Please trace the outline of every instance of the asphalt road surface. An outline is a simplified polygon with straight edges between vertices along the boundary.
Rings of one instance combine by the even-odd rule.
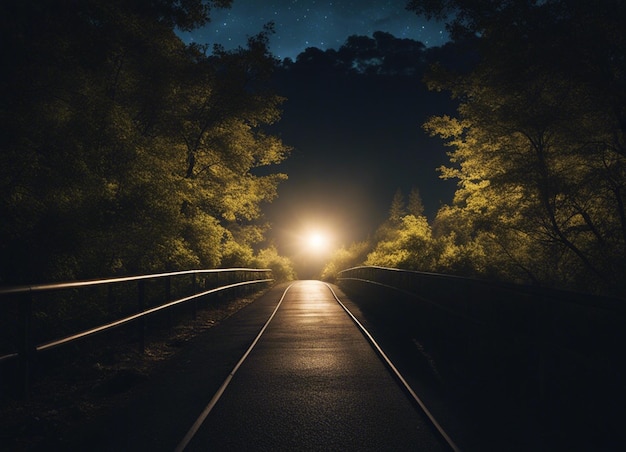
[[[273,318],[248,356],[238,368],[222,395],[185,446],[187,451],[265,451],[358,450],[431,451],[448,450],[428,422],[426,417],[409,397],[354,323],[335,300],[328,286],[318,281],[297,281],[289,288]],[[278,304],[287,286],[281,284],[221,324],[211,329],[191,347],[182,351],[172,363],[130,400],[124,409],[97,423],[64,449],[174,451],[181,442],[249,347]]]
[[[326,285],[317,281],[300,281],[290,288],[274,318],[249,356],[236,373],[230,385],[185,450],[440,450],[441,445],[429,426],[356,326],[339,305]]]

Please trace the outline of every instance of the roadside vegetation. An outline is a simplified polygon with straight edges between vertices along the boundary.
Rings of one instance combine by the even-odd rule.
[[[23,284],[189,269],[245,266],[278,262],[273,249],[261,250],[267,225],[261,219],[261,206],[277,197],[277,185],[287,177],[274,167],[288,156],[290,149],[263,129],[279,120],[282,99],[267,88],[276,61],[267,48],[270,27],[249,39],[247,47],[232,51],[185,44],[176,36],[175,29],[190,30],[209,21],[211,8],[230,6],[231,0],[138,2],[90,0],[77,3],[37,1],[4,1],[0,9],[4,67],[1,77],[0,206],[0,285]],[[281,277],[290,277],[290,271],[281,264]]]
[[[370,240],[367,256],[362,259],[364,244],[339,251],[324,272],[328,278],[341,263],[377,265],[481,277],[622,296],[626,288],[623,276],[626,271],[626,72],[622,26],[626,10],[613,2],[585,3],[564,0],[478,3],[414,0],[408,7],[417,13],[446,20],[459,52],[457,67],[434,65],[425,79],[432,90],[447,90],[459,103],[456,116],[434,116],[423,125],[426,130],[448,144],[450,163],[440,168],[441,177],[459,182],[453,203],[442,206],[431,221],[409,208],[403,211],[400,202],[394,198],[389,218]]]

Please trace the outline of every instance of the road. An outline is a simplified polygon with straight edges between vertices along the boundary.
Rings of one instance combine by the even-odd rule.
[[[232,383],[189,445],[188,450],[382,450],[437,450],[438,442],[421,414],[415,408],[360,331],[337,303],[327,285],[314,281],[297,282],[287,293],[282,305],[259,342],[234,377]]]
[[[425,417],[410,399],[360,331],[335,300],[329,287],[318,281],[298,281],[290,287],[275,315],[250,353],[237,370],[225,391],[188,443],[185,450],[238,450],[420,450],[429,451],[446,450]],[[127,407],[84,436],[82,446],[87,442],[95,450],[174,450],[201,414],[276,307],[286,286],[278,286],[222,324],[212,329],[193,349],[180,354],[174,364],[128,403]]]

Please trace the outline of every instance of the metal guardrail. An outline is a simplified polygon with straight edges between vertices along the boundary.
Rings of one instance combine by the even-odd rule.
[[[608,342],[623,336],[626,323],[626,300],[576,292],[485,280],[441,274],[372,266],[362,266],[344,270],[338,273],[338,282],[358,281],[389,288],[412,296],[440,311],[480,327],[485,327],[512,335],[524,335],[530,340],[537,341],[574,356],[583,343],[572,343],[573,337],[588,342],[588,337],[605,338]],[[597,350],[588,354],[587,362],[597,356]],[[575,332],[572,330],[583,325],[587,330]]]
[[[471,288],[473,293],[487,290],[532,295],[530,296],[558,300],[567,300],[567,302],[600,309],[617,310],[626,313],[626,299],[620,299],[564,290],[554,289],[538,286],[499,282],[453,275],[400,269],[376,266],[360,266],[338,271],[338,280],[360,280],[384,285],[408,292],[417,294],[425,288],[430,288],[449,284],[466,289]]]
[[[489,330],[494,333],[550,348],[587,367],[603,366],[617,357],[608,356],[610,345],[626,339],[624,329],[626,325],[626,300],[592,295],[583,293],[448,275],[373,266],[360,266],[338,272],[338,283],[351,281],[377,285],[405,293],[430,306],[444,315],[466,324],[471,324],[473,329]]]
[[[556,399],[569,400],[583,397],[586,403],[605,413],[616,412],[626,401],[626,391],[622,383],[626,378],[626,364],[623,359],[623,346],[626,342],[626,300],[575,292],[496,282],[440,274],[381,267],[354,267],[338,273],[337,282],[346,291],[371,298],[373,306],[403,307],[403,314],[413,336],[425,341],[454,375],[461,379],[487,379],[499,374],[500,381],[516,381],[522,385],[533,385],[542,403],[555,403]],[[616,423],[614,418],[604,419],[608,423]]]
[[[0,304],[17,298],[19,310],[19,337],[17,341],[17,350],[0,356],[0,365],[15,358],[20,360],[20,371],[24,383],[23,392],[28,394],[30,383],[30,375],[35,355],[42,352],[140,320],[138,329],[140,348],[143,352],[145,345],[145,318],[151,315],[208,295],[226,290],[255,284],[272,282],[271,269],[229,268],[227,269],[213,269],[193,270],[114,278],[86,280],[79,281],[6,287],[0,288]],[[83,289],[98,286],[112,286],[131,282],[137,282],[137,303],[135,313],[62,337],[35,344],[33,330],[33,304],[35,295],[40,296],[53,292],[76,289]],[[147,309],[145,282],[164,279],[165,283],[164,302]],[[191,288],[192,294],[172,300],[171,289],[172,278],[187,276],[191,276]],[[207,280],[198,280],[214,274],[216,287],[207,289]],[[37,300],[38,304],[46,301]]]

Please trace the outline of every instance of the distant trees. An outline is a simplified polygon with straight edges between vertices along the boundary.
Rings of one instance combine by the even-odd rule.
[[[6,1],[0,8],[4,68],[0,86],[2,127],[0,142],[0,283],[18,283],[233,264],[248,264],[254,259],[252,245],[262,240],[264,227],[256,222],[260,215],[260,204],[275,198],[277,184],[286,176],[264,169],[284,159],[290,151],[279,140],[263,133],[263,127],[278,120],[281,99],[264,88],[275,61],[267,50],[268,29],[250,39],[248,47],[228,53],[218,48],[211,56],[198,46],[187,47],[174,35],[174,27],[189,29],[207,22],[211,7],[229,6],[230,0],[199,1],[123,2],[89,0],[70,4],[41,1]]]
[[[390,205],[388,218],[377,230],[372,240],[355,243],[348,247],[339,249],[331,258],[321,274],[324,279],[331,279],[340,271],[350,267],[361,265],[369,265],[425,271],[441,271],[445,252],[442,248],[447,239],[439,240],[433,236],[432,229],[423,213],[423,204],[417,188],[413,188],[410,193],[408,203],[404,202],[404,196],[399,188],[395,193]]]
[[[375,235],[375,243],[364,261],[365,265],[370,265],[426,271],[435,271],[438,267],[438,245],[432,235],[432,231],[427,219],[423,214],[423,206],[418,189],[413,188],[410,194],[408,207],[405,202],[401,190],[397,190],[392,200],[387,221],[380,226]]]
[[[258,268],[268,268],[272,269],[272,278],[277,282],[295,279],[297,275],[293,267],[293,263],[289,258],[280,255],[274,245],[260,250],[252,261],[252,265]]]
[[[424,207],[421,195],[418,188],[413,187],[409,194],[407,205],[407,212],[415,217],[419,217],[424,215]]]
[[[340,271],[363,264],[371,247],[370,243],[366,240],[361,242],[356,242],[347,247],[342,246],[334,252],[329,261],[324,267],[321,273],[321,278],[325,280],[334,280]]]
[[[297,57],[296,63],[299,70],[316,73],[331,71],[372,75],[414,75],[422,72],[427,59],[427,50],[423,43],[414,40],[398,38],[386,32],[376,31],[372,37],[352,35],[348,37],[346,41],[338,50],[332,49],[322,50],[312,47],[308,48]],[[288,66],[294,65],[293,61],[287,59],[284,63]]]

